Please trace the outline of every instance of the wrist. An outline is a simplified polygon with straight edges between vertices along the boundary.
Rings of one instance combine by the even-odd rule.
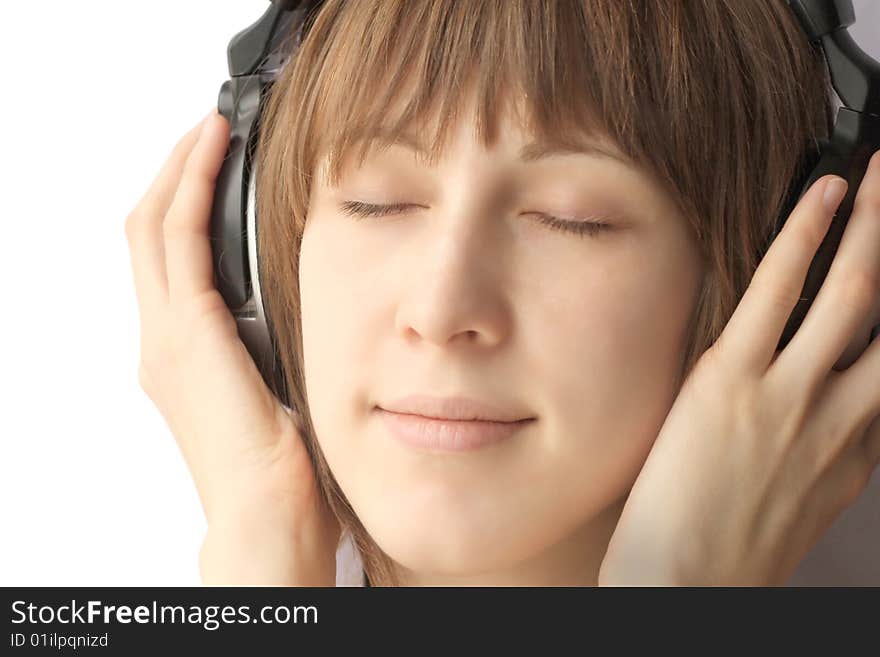
[[[202,583],[206,585],[330,586],[335,586],[335,552],[326,552],[291,530],[275,527],[270,530],[255,531],[253,525],[232,520],[215,520],[208,528],[199,553],[199,566]]]

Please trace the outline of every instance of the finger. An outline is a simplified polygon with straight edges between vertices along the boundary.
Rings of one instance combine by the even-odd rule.
[[[212,251],[208,231],[216,181],[229,143],[229,127],[226,119],[218,114],[206,122],[199,139],[186,161],[178,188],[163,224],[168,281],[169,299],[172,304],[179,300],[185,300],[214,288]]]
[[[158,174],[138,204],[138,209],[142,209],[148,214],[157,214],[164,217],[170,206],[175,192],[179,183],[185,162],[197,142],[202,128],[207,120],[216,110],[212,109],[206,116],[179,140]]]
[[[814,381],[828,374],[858,331],[863,332],[862,345],[867,341],[870,328],[867,324],[868,316],[877,300],[880,275],[880,150],[872,158],[858,191],[851,215],[825,281],[801,325],[774,366],[780,370],[798,373]]]
[[[836,419],[831,424],[840,424],[842,419],[854,426],[863,426],[880,413],[880,358],[880,340],[875,339],[852,366],[840,372],[836,371],[827,373],[825,392],[816,411],[819,415],[826,414]]]
[[[831,453],[835,456],[843,452],[851,452],[860,456],[869,476],[880,463],[880,367],[880,340],[874,339],[853,366],[845,370],[830,372],[826,378],[825,393],[815,411],[813,425],[829,427],[827,431],[817,431],[812,438],[816,442],[812,448],[807,444],[807,448],[817,453],[822,452]],[[839,444],[832,444],[835,435],[840,437]]]
[[[157,177],[127,219],[125,228],[128,241],[136,294],[140,308],[141,316],[154,316],[160,304],[167,303],[167,285],[162,224],[180,178],[185,161],[197,140],[204,119],[178,142]]]
[[[823,199],[828,183],[839,177],[828,175],[818,179],[802,197],[765,254],[743,296],[719,339],[720,352],[739,368],[743,368],[763,374],[774,357],[783,330],[800,296],[809,266],[828,230],[834,213],[826,207]]]

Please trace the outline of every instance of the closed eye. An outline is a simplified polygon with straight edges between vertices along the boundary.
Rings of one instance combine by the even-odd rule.
[[[544,213],[530,213],[537,217],[539,222],[555,230],[574,233],[582,236],[587,235],[592,236],[604,231],[610,231],[615,227],[611,224],[594,218],[571,220],[564,219]],[[414,204],[402,203],[384,205],[370,204],[359,201],[344,201],[340,206],[344,213],[353,216],[367,217],[384,216],[416,206]]]

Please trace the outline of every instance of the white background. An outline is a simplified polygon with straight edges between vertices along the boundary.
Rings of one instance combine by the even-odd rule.
[[[186,466],[161,416],[138,385],[139,323],[123,220],[155,176],[177,140],[210,110],[227,75],[226,48],[231,37],[257,19],[269,4],[263,0],[159,0],[140,2],[55,0],[0,3],[0,59],[4,68],[0,114],[3,135],[0,178],[5,224],[0,272],[5,293],[0,352],[0,585],[199,585],[197,555],[205,529],[204,517]],[[804,582],[841,584],[880,583],[880,476],[875,475],[869,490],[812,553]],[[880,58],[880,1],[854,0],[858,21],[850,32],[875,58]]]

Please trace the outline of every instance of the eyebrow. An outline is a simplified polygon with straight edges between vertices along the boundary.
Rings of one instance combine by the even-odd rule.
[[[601,159],[606,159],[616,161],[629,168],[633,166],[629,159],[611,150],[605,148],[595,141],[587,139],[582,141],[572,141],[557,143],[548,143],[535,141],[524,145],[519,152],[519,159],[524,162],[531,163],[555,156],[570,155],[581,155]],[[418,153],[421,157],[428,159],[429,151],[415,136],[406,133],[393,137],[389,131],[381,130],[370,138],[385,146],[399,145]]]

